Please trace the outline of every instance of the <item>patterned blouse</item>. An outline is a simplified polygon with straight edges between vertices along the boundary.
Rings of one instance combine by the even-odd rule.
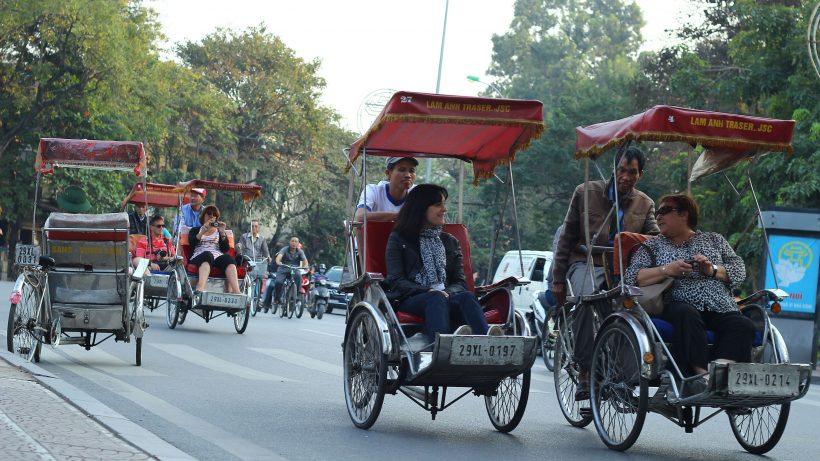
[[[737,311],[737,307],[730,290],[732,286],[737,286],[746,278],[745,263],[734,251],[723,236],[717,233],[697,231],[690,239],[678,246],[665,236],[661,235],[643,242],[654,252],[657,266],[668,264],[676,260],[690,260],[697,254],[702,254],[715,265],[725,267],[729,282],[724,282],[695,271],[675,279],[671,289],[666,292],[664,302],[686,302],[699,310],[721,313]],[[624,280],[627,285],[637,285],[637,272],[644,268],[652,267],[650,254],[645,247],[641,246],[635,252],[625,273]],[[708,267],[705,272],[712,273]]]
[[[210,252],[215,259],[223,254],[219,248],[219,242],[220,236],[219,232],[213,232],[212,234],[203,236],[199,241],[198,245],[197,245],[191,258],[192,259],[205,252]]]

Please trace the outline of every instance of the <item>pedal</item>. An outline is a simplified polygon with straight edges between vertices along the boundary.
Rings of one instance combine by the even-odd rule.
[[[592,412],[591,407],[583,407],[579,409],[579,414],[584,418],[591,418],[592,416]]]

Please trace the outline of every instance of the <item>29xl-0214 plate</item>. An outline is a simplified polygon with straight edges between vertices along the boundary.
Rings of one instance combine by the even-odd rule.
[[[780,364],[765,364],[733,363],[728,366],[728,394],[779,396],[787,397],[799,395],[800,373],[798,365]]]
[[[452,338],[449,363],[453,365],[522,365],[524,358],[524,338],[518,337],[492,336],[456,336]]]
[[[218,293],[208,292],[203,293],[201,305],[220,307],[233,308],[245,308],[246,295],[240,294]]]

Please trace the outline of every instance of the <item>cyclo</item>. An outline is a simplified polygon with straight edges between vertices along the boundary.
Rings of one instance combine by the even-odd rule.
[[[513,307],[510,290],[529,281],[511,278],[490,286],[474,287],[472,277],[467,275],[467,288],[477,294],[488,323],[502,326],[506,336],[437,335],[431,352],[412,347],[407,338],[424,328],[424,319],[398,310],[392,305],[380,283],[385,277],[385,247],[394,223],[368,221],[365,214],[364,223],[346,222],[348,244],[346,254],[346,273],[340,289],[354,294],[347,310],[343,347],[344,391],[349,416],[356,427],[367,429],[374,424],[381,410],[385,394],[402,393],[433,416],[470,393],[483,397],[491,423],[498,431],[509,432],[520,422],[527,404],[532,366],[536,356],[537,338],[531,337],[524,319]],[[496,165],[507,164],[509,170],[516,154],[543,132],[542,105],[539,101],[511,100],[396,92],[367,132],[349,148],[348,159],[351,168],[361,154],[362,187],[367,183],[366,164],[368,156],[400,156],[454,158],[473,163],[475,180],[493,176]],[[463,256],[464,274],[473,274],[467,230],[463,224],[446,224],[443,230],[459,239]],[[448,388],[467,388],[454,398],[448,399]],[[481,356],[466,354],[472,350],[481,350]]]
[[[780,303],[788,294],[778,288],[764,289],[736,302],[740,312],[752,320],[756,328],[750,363],[727,363],[712,361],[708,367],[708,384],[705,391],[689,395],[681,391],[684,384],[699,376],[684,377],[669,347],[673,329],[672,324],[648,314],[642,303],[647,301],[641,288],[624,284],[622,280],[613,286],[603,286],[595,294],[568,297],[568,303],[559,310],[554,372],[556,392],[563,414],[572,425],[582,427],[594,421],[599,436],[609,448],[623,451],[632,446],[640,434],[647,412],[657,412],[689,432],[722,412],[727,414],[734,435],[744,450],[758,454],[766,453],[779,442],[788,420],[790,402],[804,396],[808,390],[811,371],[809,364],[790,364],[788,351],[779,330],[770,322],[768,311],[779,312]],[[576,157],[586,159],[585,182],[589,182],[589,162],[614,146],[625,149],[631,141],[679,141],[705,148],[693,168],[689,181],[725,170],[743,161],[749,162],[745,177],[759,218],[760,208],[750,174],[752,163],[770,150],[792,152],[791,139],[794,122],[665,106],[656,106],[645,112],[624,119],[576,128]],[[589,407],[574,399],[580,369],[573,357],[574,334],[572,330],[572,315],[580,309],[593,309],[595,340],[589,379],[590,391]],[[593,253],[611,254],[611,276],[623,274],[635,245],[648,236],[620,233],[613,247],[593,246],[589,228],[583,240],[590,268]],[[732,126],[755,127],[755,131],[728,129]],[[617,198],[610,214],[619,212]],[[777,377],[777,386],[770,382],[770,377]],[[714,342],[714,333],[710,331],[707,336]],[[711,125],[700,121],[715,120]]]
[[[123,200],[121,208],[124,212],[128,204],[142,204],[155,208],[172,208],[178,205],[178,195],[174,192],[175,186],[163,184],[137,182]],[[144,305],[152,312],[166,302],[168,283],[170,272],[166,271],[149,271],[144,276]],[[141,241],[145,241],[150,253],[162,256],[161,250],[153,249],[149,226],[148,235],[129,235],[129,250],[133,251]]]
[[[240,335],[246,330],[250,315],[251,305],[254,301],[253,290],[254,281],[250,274],[256,263],[248,258],[244,258],[236,264],[241,293],[237,294],[227,292],[225,274],[217,268],[211,268],[205,290],[195,297],[193,287],[198,279],[198,266],[188,263],[194,251],[188,243],[188,233],[191,229],[181,224],[174,234],[177,257],[171,263],[167,291],[167,310],[166,319],[168,327],[173,329],[185,322],[188,313],[192,312],[207,322],[222,315],[233,317],[235,329]],[[178,208],[177,216],[181,216],[184,195],[196,188],[241,193],[244,206],[244,214],[250,216],[254,200],[261,196],[261,187],[253,184],[224,183],[204,180],[193,180],[178,184],[173,190],[178,194]],[[236,256],[233,231],[226,230],[230,247],[228,254]]]
[[[143,306],[144,275],[147,265],[147,260],[132,271],[127,245],[129,234],[129,221],[126,213],[88,214],[51,212],[42,229],[42,251],[33,236],[34,245],[17,244],[16,263],[21,270],[11,294],[7,339],[8,351],[39,363],[43,343],[56,347],[61,344],[78,344],[88,350],[112,337],[117,341],[130,342],[133,336],[136,344],[136,365],[141,365],[142,340],[146,327]],[[37,197],[42,176],[53,172],[55,167],[91,169],[107,171],[121,170],[135,172],[138,177],[144,174],[146,159],[142,144],[137,142],[82,140],[44,138],[39,141],[35,167],[37,171],[32,229],[36,228]],[[98,333],[106,336],[98,340]]]

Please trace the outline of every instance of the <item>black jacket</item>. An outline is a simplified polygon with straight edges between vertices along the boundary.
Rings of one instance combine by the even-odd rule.
[[[396,232],[392,232],[389,237],[386,250],[386,256],[387,275],[385,281],[387,298],[393,301],[401,302],[409,296],[430,290],[415,282],[415,277],[422,269],[422,263],[418,241],[408,241]],[[463,266],[463,257],[459,242],[455,237],[442,231],[440,238],[444,246],[446,258],[446,274],[445,291],[451,295],[462,292],[467,290]]]

